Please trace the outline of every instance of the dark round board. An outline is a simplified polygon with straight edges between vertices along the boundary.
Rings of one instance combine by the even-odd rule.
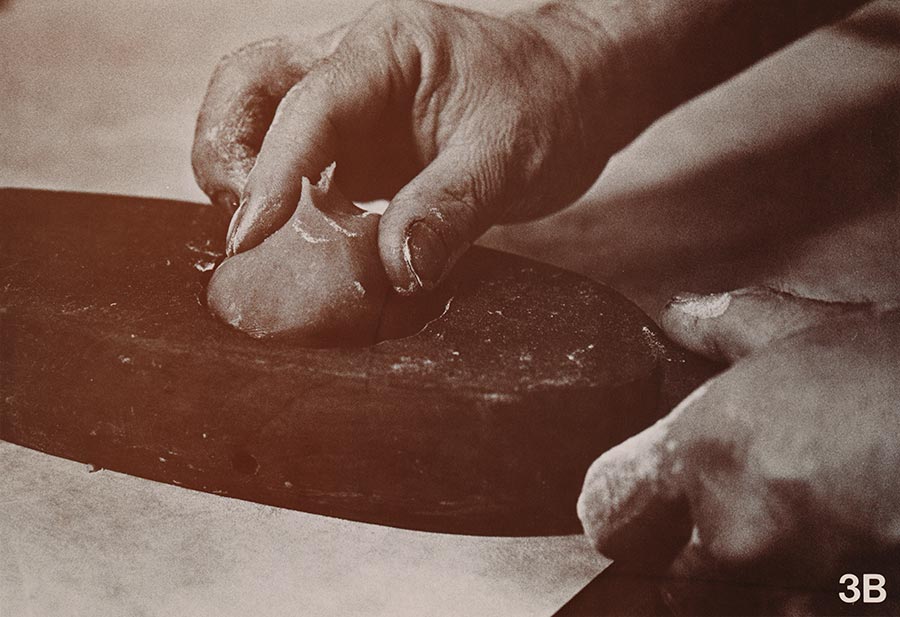
[[[415,529],[498,535],[567,533],[579,529],[574,506],[587,466],[603,451],[649,424],[712,371],[711,367],[673,348],[639,309],[608,288],[575,274],[505,253],[476,248],[466,255],[436,298],[443,313],[415,334],[357,349],[305,349],[285,341],[257,341],[217,321],[204,306],[204,286],[222,253],[227,217],[213,206],[138,198],[9,189],[0,191],[0,310],[2,342],[0,438],[69,459],[198,490],[300,510]]]

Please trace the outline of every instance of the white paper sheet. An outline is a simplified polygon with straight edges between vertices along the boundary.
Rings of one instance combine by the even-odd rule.
[[[479,537],[424,533],[340,520],[210,495],[107,471],[90,473],[86,466],[0,441],[0,605],[4,616],[122,615],[219,617],[252,615],[517,616],[551,615],[608,564],[593,552],[582,536],[523,538]]]

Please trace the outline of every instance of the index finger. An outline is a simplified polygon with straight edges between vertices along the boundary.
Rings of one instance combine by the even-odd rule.
[[[232,254],[252,248],[281,226],[291,215],[299,198],[303,177],[317,177],[327,165],[336,161],[339,175],[341,168],[340,148],[347,135],[361,135],[377,124],[402,79],[392,53],[385,53],[394,43],[375,39],[370,33],[351,31],[331,56],[322,60],[286,94],[265,137],[256,162],[244,188],[240,206],[233,219],[227,242],[227,253]]]

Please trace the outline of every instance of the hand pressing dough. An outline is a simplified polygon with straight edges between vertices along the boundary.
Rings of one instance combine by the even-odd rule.
[[[258,246],[225,260],[214,273],[207,290],[208,305],[216,315],[231,325],[255,337],[290,336],[302,345],[313,347],[330,347],[374,344],[389,288],[389,284],[381,264],[377,244],[379,215],[359,209],[339,191],[332,181],[334,164],[323,172],[316,186],[303,177],[302,192],[297,208],[288,222]]]

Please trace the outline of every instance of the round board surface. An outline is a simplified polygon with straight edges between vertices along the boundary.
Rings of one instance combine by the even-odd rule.
[[[516,256],[480,248],[468,252],[439,292],[396,321],[398,337],[364,348],[306,349],[286,341],[253,339],[215,320],[204,305],[204,290],[214,265],[222,259],[227,216],[209,205],[125,197],[4,189],[0,194],[2,292],[0,296],[2,384],[0,438],[66,458],[198,490],[300,510],[415,529],[493,535],[550,534],[579,530],[574,505],[587,467],[600,453],[651,423],[675,401],[712,372],[709,366],[672,347],[640,310],[612,290],[578,275]]]

